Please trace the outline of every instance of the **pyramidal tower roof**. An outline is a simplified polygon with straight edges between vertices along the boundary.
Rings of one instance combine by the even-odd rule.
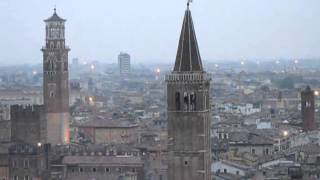
[[[43,21],[47,22],[58,21],[62,21],[62,22],[66,21],[66,20],[58,16],[56,12],[56,8],[54,8],[54,12],[53,15],[49,18]]]
[[[203,71],[202,63],[195,32],[192,17],[191,12],[189,8],[189,2],[187,8],[185,12],[185,14],[179,42],[177,54],[174,68],[173,72],[196,72]]]

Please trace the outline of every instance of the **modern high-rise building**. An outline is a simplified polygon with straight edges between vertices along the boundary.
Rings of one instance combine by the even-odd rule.
[[[315,121],[315,95],[313,90],[308,86],[307,87],[304,91],[301,92],[301,103],[302,121],[302,127],[304,131],[311,131],[317,129],[317,125]]]
[[[47,133],[46,135],[47,143],[56,144],[64,144],[69,143],[69,101],[68,58],[68,53],[70,50],[65,44],[65,22],[66,20],[59,17],[56,12],[56,9],[54,9],[54,14],[49,18],[45,20],[46,26],[46,32],[45,45],[42,49],[43,55],[43,69],[44,79],[43,86],[44,102],[47,121]]]
[[[127,53],[125,53],[121,52],[118,56],[118,62],[120,73],[121,74],[128,74],[130,71],[130,55]]]
[[[211,77],[204,71],[199,51],[191,13],[188,5],[184,18],[175,64],[172,73],[166,76],[167,90],[168,133],[168,153],[169,151],[168,176],[168,180],[211,180],[210,170],[211,164],[210,129],[210,100],[209,93]]]

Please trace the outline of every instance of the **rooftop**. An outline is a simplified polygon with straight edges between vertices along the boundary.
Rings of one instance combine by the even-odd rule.
[[[191,12],[188,4],[188,7],[185,13],[183,24],[180,37],[178,48],[175,65],[174,68],[174,72],[186,72],[203,71],[201,59],[197,41],[193,23]]]
[[[58,16],[56,12],[56,8],[54,8],[54,12],[52,16],[49,18],[43,21],[48,22],[65,22],[66,20],[61,18],[61,17]]]

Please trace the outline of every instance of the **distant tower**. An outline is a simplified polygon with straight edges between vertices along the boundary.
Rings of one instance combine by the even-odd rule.
[[[54,14],[49,18],[45,20],[46,26],[46,45],[42,48],[43,54],[43,69],[44,79],[43,85],[44,103],[46,111],[47,117],[47,142],[53,144],[64,144],[69,143],[69,98],[68,65],[68,53],[70,50],[65,44],[65,22],[66,20],[59,17],[56,12],[56,9],[54,9]]]
[[[121,74],[128,74],[130,71],[130,55],[127,53],[125,53],[121,52],[118,56],[118,62],[120,73]]]
[[[315,121],[315,97],[314,92],[308,85],[307,88],[303,91],[301,93],[301,103],[302,119],[303,123],[302,121],[303,126],[302,127],[304,131],[311,131],[317,129],[317,125]]]
[[[209,91],[211,78],[203,69],[192,19],[191,13],[188,7],[185,13],[174,69],[171,74],[166,76],[167,88],[167,101],[168,123],[168,150],[169,154],[168,179],[171,180],[211,180],[210,170],[211,164],[210,127],[210,102]]]

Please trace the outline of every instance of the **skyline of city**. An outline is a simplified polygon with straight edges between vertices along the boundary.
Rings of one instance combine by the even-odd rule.
[[[180,10],[184,8],[185,1],[169,2],[147,2],[143,1],[133,2],[109,2],[95,1],[95,3],[54,1],[41,2],[33,0],[27,3],[21,2],[21,6],[15,6],[16,1],[1,1],[0,6],[3,10],[0,20],[5,25],[2,29],[0,47],[5,50],[0,56],[0,63],[6,64],[41,63],[41,57],[38,51],[44,38],[44,33],[42,29],[43,21],[51,12],[54,6],[58,6],[56,11],[68,20],[66,32],[68,39],[67,43],[73,47],[70,56],[92,61],[97,60],[107,63],[116,62],[117,54],[121,51],[125,51],[131,54],[134,62],[145,63],[160,61],[168,63],[173,61],[176,51],[177,41],[182,14]],[[207,60],[242,59],[312,58],[319,58],[320,40],[316,33],[320,31],[320,25],[316,18],[318,13],[316,8],[319,2],[315,1],[309,1],[305,3],[296,0],[292,1],[264,1],[254,2],[248,0],[240,2],[196,1],[191,7],[194,12],[194,17],[196,21],[196,30],[201,47],[202,59]],[[30,11],[36,7],[40,11]],[[106,6],[112,4],[113,9]],[[15,49],[15,53],[11,53],[11,49]],[[76,9],[79,11],[73,11],[69,9]],[[103,12],[103,7],[107,8]]]
[[[120,0],[113,4],[112,11],[99,11],[104,3],[76,3],[73,7],[77,19],[68,11],[54,7],[52,14],[40,20],[44,34],[33,30],[40,24],[27,24],[39,11],[31,11],[25,15],[23,21],[9,19],[8,24],[14,23],[13,31],[19,31],[21,36],[12,36],[8,44],[14,46],[17,38],[28,35],[31,41],[20,38],[20,48],[12,48],[11,55],[21,59],[22,52],[33,52],[37,48],[37,56],[42,53],[42,63],[6,66],[1,60],[1,55],[6,56],[9,46],[5,46],[4,53],[0,54],[0,179],[25,180],[169,180],[221,180],[252,179],[259,180],[282,179],[316,180],[320,178],[320,58],[301,58],[293,56],[300,53],[318,54],[317,46],[310,46],[318,43],[309,26],[301,26],[299,20],[308,17],[314,19],[313,13],[307,10],[311,4],[307,4],[303,7],[288,7],[290,12],[303,12],[303,17],[287,16],[298,20],[289,25],[280,23],[284,17],[274,16],[277,21],[268,24],[260,19],[270,7],[280,10],[277,15],[289,14],[282,1],[271,0],[266,4],[248,0],[231,4],[247,17],[251,12],[241,9],[251,1],[250,8],[258,10],[257,4],[265,11],[254,12],[255,18],[246,18],[259,29],[231,18],[241,28],[225,31],[220,27],[224,33],[236,33],[225,39],[210,27],[222,19],[215,19],[211,24],[210,6],[203,7],[190,5],[193,0],[185,0],[183,20],[174,22],[174,14],[163,12],[158,16],[157,11],[148,13],[150,5],[156,7],[157,3],[140,1],[123,4],[124,0]],[[231,38],[243,44],[233,43],[229,46],[244,54],[254,51],[272,56],[275,51],[289,54],[292,58],[232,58],[228,61],[208,61],[213,54],[218,59],[216,48],[231,58],[223,44],[209,45],[217,40],[228,42]],[[302,27],[286,32],[286,36],[273,31],[268,35],[261,23],[271,28],[286,30],[294,24]],[[21,3],[17,9],[40,6],[40,0],[30,0],[30,4]],[[180,26],[174,48],[170,42],[175,31],[170,22]],[[143,57],[165,58],[171,62],[162,60],[139,64]],[[102,22],[95,18],[113,12],[121,13]],[[247,36],[240,35],[244,27],[252,28]],[[171,49],[168,53],[159,51],[154,46]],[[112,53],[112,63],[103,62]],[[113,24],[110,31],[104,29],[108,23]],[[173,18],[162,22],[162,15]],[[84,4],[88,5],[85,11],[80,8]],[[0,37],[9,32],[4,29]],[[303,24],[313,23],[304,19]],[[132,21],[142,26],[133,26]],[[63,0],[52,0],[55,4]],[[289,52],[298,48],[300,52]],[[124,31],[118,30],[120,24]],[[101,40],[110,40],[107,44]],[[69,0],[65,5],[76,0]],[[41,44],[36,42],[41,37]],[[18,12],[15,17],[21,17]],[[38,36],[33,40],[33,34]],[[136,8],[142,3],[143,7]]]

